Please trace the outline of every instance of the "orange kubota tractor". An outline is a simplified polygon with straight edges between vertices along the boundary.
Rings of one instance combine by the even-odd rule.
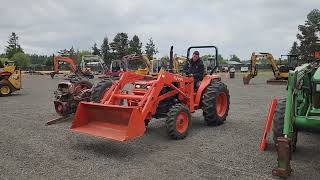
[[[211,48],[215,49],[215,59],[214,66],[209,74],[205,75],[199,86],[194,89],[194,78],[191,76],[185,76],[181,74],[174,74],[172,69],[168,71],[161,70],[157,76],[151,76],[141,75],[131,72],[124,72],[119,80],[113,82],[103,81],[93,90],[91,99],[94,102],[80,102],[71,126],[72,131],[109,139],[120,141],[130,140],[144,135],[147,125],[152,118],[165,117],[167,132],[170,138],[175,139],[182,139],[186,137],[191,123],[191,114],[197,110],[202,109],[206,124],[211,125],[219,125],[224,123],[228,114],[230,101],[229,90],[218,75],[213,74],[219,65],[217,60],[218,50],[216,46],[194,46],[188,48],[187,55],[189,59],[190,50],[194,48]],[[173,67],[173,47],[171,47],[170,56],[170,68]]]
[[[59,73],[59,62],[65,62],[69,64],[71,68],[71,71],[74,75],[71,76],[71,78],[79,78],[83,77],[91,79],[93,78],[93,74],[91,73],[89,69],[86,68],[79,70],[74,59],[68,57],[58,56],[54,56],[53,61],[53,63],[54,71],[50,73],[52,79],[53,77],[54,79],[54,75],[58,73]]]

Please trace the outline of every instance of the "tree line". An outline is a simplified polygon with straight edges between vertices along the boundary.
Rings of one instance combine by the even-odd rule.
[[[67,56],[75,59],[79,64],[83,55],[97,55],[101,56],[105,63],[108,65],[110,64],[112,60],[119,60],[124,56],[130,54],[146,54],[151,60],[158,51],[152,38],[149,38],[143,50],[143,44],[138,36],[134,35],[130,40],[128,34],[122,32],[116,34],[112,42],[109,43],[107,35],[104,39],[99,49],[98,45],[95,42],[91,49],[92,50],[75,50],[73,46],[69,49],[62,49],[58,51],[58,55]],[[5,61],[9,60],[14,61],[23,69],[27,69],[27,67],[42,67],[42,69],[51,69],[53,64],[53,55],[26,54],[23,49],[19,43],[19,39],[18,35],[14,32],[12,32],[9,37],[8,44],[5,48],[5,53],[0,55],[0,61]]]
[[[109,43],[108,37],[107,36],[104,38],[100,49],[98,47],[96,43],[93,45],[92,50],[92,54],[101,56],[103,60],[104,60],[106,64],[110,64],[112,60],[116,60],[120,59],[124,56],[130,54],[146,54],[149,59],[153,59],[154,55],[158,53],[158,51],[152,38],[149,38],[148,41],[145,46],[145,50],[144,51],[142,50],[143,44],[140,40],[140,38],[136,35],[134,35],[129,41],[128,34],[123,32],[115,35],[112,42]]]

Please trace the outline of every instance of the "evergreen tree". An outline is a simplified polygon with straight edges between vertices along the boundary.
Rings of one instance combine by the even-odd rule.
[[[289,54],[296,55],[300,54],[299,53],[299,49],[298,44],[296,41],[294,41],[292,46],[289,52]]]
[[[92,48],[93,53],[92,51],[93,56],[94,55],[96,55],[100,56],[101,55],[100,50],[97,46],[97,45],[95,42],[93,47]]]
[[[110,43],[110,46],[113,52],[114,56],[114,58],[119,59],[120,59],[124,56],[128,54],[128,36],[127,34],[122,32],[123,33],[118,33],[114,38],[112,43]]]
[[[24,53],[23,49],[21,47],[18,42],[18,37],[15,32],[11,32],[13,33],[9,36],[9,40],[7,41],[8,45],[8,47],[7,45],[5,50],[6,54],[6,56],[7,58],[11,58],[15,55],[13,54],[20,53],[18,52]]]
[[[103,59],[106,65],[107,63],[107,65],[111,64],[111,59],[112,61],[111,57],[110,48],[109,44],[108,39],[109,38],[105,37],[101,46],[101,54]]]
[[[129,48],[128,50],[130,54],[142,54],[142,43],[137,35],[134,35],[132,39],[132,40],[129,41]]]
[[[158,51],[151,37],[148,41],[148,42],[145,47],[146,48],[145,52],[147,56],[149,59],[153,59],[153,56],[158,53]]]
[[[312,60],[314,56],[314,52],[318,49],[320,48],[320,44],[316,42],[318,41],[317,33],[318,34],[319,34],[320,28],[320,11],[317,9],[313,9],[307,16],[307,20],[306,20],[304,25],[299,25],[298,28],[300,32],[297,36],[297,37],[300,42],[300,47],[298,48],[300,53],[301,54],[303,59],[308,60]]]

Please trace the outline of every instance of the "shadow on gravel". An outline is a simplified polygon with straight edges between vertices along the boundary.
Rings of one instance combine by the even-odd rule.
[[[119,160],[123,159],[128,160],[136,158],[138,156],[144,156],[150,153],[152,151],[151,150],[142,146],[140,146],[134,145],[134,142],[117,142],[106,140],[100,140],[89,143],[88,142],[88,141],[84,142],[80,142],[80,141],[75,144],[71,145],[71,149],[78,151],[81,153],[90,154],[97,157],[101,157],[101,156]]]
[[[177,143],[177,141],[186,141],[193,136],[205,128],[219,128],[206,126],[204,122],[200,120],[195,120],[193,119],[191,128],[188,136],[183,140],[173,140],[168,137],[166,130],[165,124],[165,120],[155,120],[150,123],[148,128],[143,136],[134,140],[123,142],[119,142],[111,140],[92,137],[84,139],[78,136],[75,141],[77,142],[72,143],[70,148],[80,153],[91,154],[98,157],[101,156],[110,158],[115,159],[124,160],[133,159],[137,157],[147,156],[152,153],[156,153],[164,149],[165,149],[173,143]],[[157,141],[157,143],[154,142]]]
[[[24,93],[14,93],[12,94],[11,94],[7,96],[1,96],[1,98],[8,98],[12,97],[23,96],[28,95]]]
[[[167,134],[165,122],[165,119],[161,119],[157,120],[151,121],[149,127],[146,132],[144,137],[146,137],[152,139],[154,140],[152,141],[176,141],[169,138]],[[201,132],[202,130],[214,128],[218,128],[221,126],[207,126],[204,121],[202,117],[201,119],[194,117],[192,117],[191,125],[189,131],[189,133],[186,138],[187,139],[191,137],[189,136],[193,136]]]

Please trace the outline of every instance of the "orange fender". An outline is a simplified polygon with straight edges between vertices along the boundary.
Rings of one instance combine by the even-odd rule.
[[[221,78],[221,77],[217,75],[206,75],[201,82],[201,83],[196,93],[195,102],[194,102],[197,107],[195,108],[198,108],[201,100],[201,97],[203,93],[206,88],[210,83],[213,80],[219,80],[220,82]]]

